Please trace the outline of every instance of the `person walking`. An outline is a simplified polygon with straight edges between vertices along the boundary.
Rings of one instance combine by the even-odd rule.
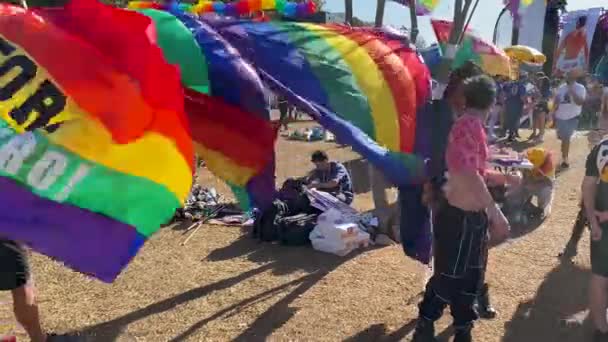
[[[567,81],[557,89],[554,101],[556,107],[554,116],[557,136],[561,143],[561,149],[562,159],[561,168],[569,168],[569,154],[571,138],[578,125],[579,119],[587,94],[586,88],[581,83],[577,82],[575,72],[572,71],[567,74]]]
[[[517,81],[510,82],[506,87],[505,94],[505,129],[507,132],[507,141],[513,142],[519,135],[518,130],[519,132],[520,120],[524,111],[524,106],[527,92],[525,87],[526,79],[525,74],[522,74],[521,79]]]
[[[29,265],[25,249],[19,244],[11,240],[0,239],[0,275],[0,291],[11,291],[13,302],[13,309],[16,320],[24,328],[32,342],[43,342],[50,341],[44,332],[41,325],[38,308],[35,297],[35,291],[29,270]]]
[[[288,124],[290,120],[290,108],[289,104],[287,100],[284,96],[280,95],[279,94],[278,101],[278,108],[280,113],[280,117],[279,121],[280,125],[284,130],[288,130]]]
[[[592,149],[587,158],[585,175],[582,186],[584,212],[591,230],[591,268],[592,274],[589,289],[589,305],[593,324],[595,329],[593,342],[608,341],[608,322],[606,316],[606,312],[608,308],[608,167],[608,139],[604,139]]]
[[[478,316],[474,306],[484,282],[488,243],[487,238],[489,225],[493,238],[499,240],[507,237],[509,229],[508,223],[495,204],[481,175],[486,173],[488,150],[483,123],[495,100],[496,88],[493,80],[484,75],[467,78],[464,82],[454,77],[451,92],[464,95],[466,109],[454,122],[449,132],[445,157],[448,174],[448,179],[443,192],[435,200],[433,233],[434,243],[434,264],[433,275],[427,284],[424,296],[419,306],[419,316],[413,339],[414,342],[428,342],[435,341],[434,322],[440,318],[446,306],[450,305],[455,327],[455,342],[467,342],[472,341],[471,329]]]
[[[549,111],[548,103],[552,96],[552,91],[550,81],[548,77],[543,74],[537,78],[536,86],[537,88],[537,96],[533,116],[533,130],[532,134],[529,138],[529,140],[538,139],[541,143],[544,139],[546,120]]]

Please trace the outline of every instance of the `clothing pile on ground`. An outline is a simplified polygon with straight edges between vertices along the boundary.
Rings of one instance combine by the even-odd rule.
[[[202,221],[210,221],[207,223],[224,224],[228,225],[237,224],[243,224],[246,220],[246,215],[243,215],[242,211],[233,205],[221,202],[221,197],[214,188],[207,189],[196,183],[192,188],[184,207],[177,209],[172,222],[189,221],[193,222]]]
[[[375,230],[374,225],[378,221],[369,215],[360,214],[354,209],[328,193],[306,188],[302,180],[289,179],[285,182],[271,208],[254,213],[253,237],[266,242],[272,242],[276,241],[288,246],[302,246],[312,244],[313,248],[321,251],[344,256],[357,248],[367,246],[370,242]]]
[[[334,141],[335,139],[333,135],[320,126],[315,127],[302,129],[297,129],[292,132],[288,135],[288,140],[303,141],[313,142],[316,141]]]

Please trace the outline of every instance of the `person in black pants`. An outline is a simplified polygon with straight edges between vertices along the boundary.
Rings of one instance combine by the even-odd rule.
[[[508,223],[494,204],[481,175],[486,174],[490,180],[490,172],[485,170],[487,161],[487,147],[483,122],[494,101],[496,92],[494,82],[486,76],[466,78],[466,74],[476,72],[475,68],[469,67],[463,70],[456,70],[452,77],[444,95],[448,99],[452,108],[463,113],[452,123],[445,151],[445,164],[441,167],[437,159],[431,163],[431,168],[436,167],[431,173],[447,169],[451,175],[447,184],[443,178],[437,175],[432,198],[433,212],[434,274],[427,284],[424,297],[419,306],[419,317],[413,339],[414,342],[434,342],[434,322],[440,318],[446,306],[450,305],[456,331],[454,342],[472,342],[471,330],[474,322],[478,317],[474,304],[484,285],[488,243],[488,228],[491,222],[494,238],[499,239],[508,232]],[[464,97],[467,108],[463,111],[463,104],[457,102]],[[476,146],[468,147],[473,140]],[[448,187],[446,193],[440,189]],[[461,191],[466,188],[471,192]]]

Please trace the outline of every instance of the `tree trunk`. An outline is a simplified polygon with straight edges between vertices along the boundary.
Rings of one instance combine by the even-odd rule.
[[[454,8],[453,25],[449,40],[449,44],[456,45],[460,43],[461,36],[463,33],[467,15],[474,0],[455,0]],[[438,81],[447,83],[453,60],[453,58],[447,56],[443,56],[438,75]]]
[[[353,0],[345,0],[345,19],[347,24],[352,25],[353,17]]]
[[[559,25],[559,16],[560,14],[558,9],[554,7],[548,7],[545,18],[543,40],[542,47],[543,53],[547,57],[547,61],[544,65],[544,71],[546,75],[552,75],[553,70],[553,66],[555,62],[554,56],[557,45]]]
[[[375,26],[378,27],[382,27],[383,23],[384,12],[386,3],[386,0],[377,0],[377,4],[375,22]]]
[[[410,39],[411,43],[415,45],[417,40],[418,32],[419,34],[418,26],[416,10],[416,4],[417,0],[410,0],[409,10],[410,12],[410,19],[411,23],[410,34]]]

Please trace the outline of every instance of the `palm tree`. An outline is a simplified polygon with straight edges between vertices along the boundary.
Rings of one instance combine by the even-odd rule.
[[[353,0],[345,0],[345,17],[346,23],[350,25],[352,24],[353,16]]]
[[[380,28],[383,24],[384,10],[385,10],[386,0],[377,0],[377,4],[375,22],[375,26]]]
[[[409,0],[410,21],[411,25],[410,36],[410,40],[412,44],[416,44],[417,40],[418,32],[419,34],[418,26],[416,8],[416,1],[418,0]]]
[[[546,11],[542,47],[543,53],[547,57],[547,61],[544,66],[544,71],[547,75],[551,75],[554,62],[554,56],[558,37],[560,12],[566,11],[567,1],[563,0],[552,0],[548,2]]]

